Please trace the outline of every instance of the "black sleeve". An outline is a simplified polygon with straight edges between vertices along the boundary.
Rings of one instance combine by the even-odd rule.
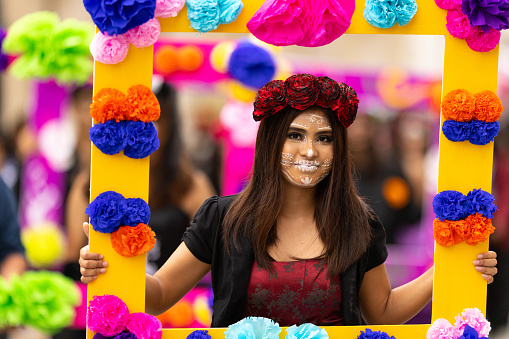
[[[195,257],[204,263],[211,264],[213,254],[214,244],[218,235],[218,230],[220,222],[220,215],[218,207],[218,197],[214,196],[206,200],[197,212],[183,236],[183,240],[185,244]]]
[[[9,255],[15,253],[24,253],[24,248],[21,242],[19,223],[17,217],[15,200],[12,193],[2,180],[0,180],[0,263]]]
[[[368,258],[366,271],[368,271],[384,263],[388,256],[388,252],[386,247],[385,232],[384,228],[379,219],[376,216],[370,223],[372,231],[373,236],[372,240],[371,245],[368,250]]]

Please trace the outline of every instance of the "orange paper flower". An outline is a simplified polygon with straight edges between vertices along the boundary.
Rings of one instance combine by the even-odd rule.
[[[477,245],[478,242],[482,242],[486,241],[489,237],[489,235],[493,233],[495,229],[492,224],[491,219],[485,217],[480,214],[476,213],[467,217],[466,220],[470,225],[470,232],[469,236],[466,240],[468,245]]]
[[[445,221],[441,221],[438,219],[434,219],[433,224],[433,234],[436,242],[442,246],[447,247],[451,246],[455,244],[454,239],[453,233],[451,228],[449,222]]]
[[[157,120],[159,118],[161,110],[157,99],[153,92],[147,87],[143,85],[134,85],[129,88],[127,96],[129,102],[133,108],[133,109],[126,117],[127,120],[137,120],[145,122],[149,122]]]
[[[90,106],[90,114],[99,124],[109,120],[114,120],[118,122],[124,119],[125,114],[132,109],[126,100],[126,96],[119,90],[111,88],[102,88],[94,97],[91,105]]]
[[[449,92],[444,98],[441,106],[442,108],[442,113],[447,120],[453,120],[458,121],[465,122],[469,121],[473,119],[475,115],[476,101],[475,96],[468,91],[464,89],[459,89]]]
[[[485,90],[475,94],[476,101],[475,108],[475,118],[482,121],[491,122],[497,121],[500,117],[502,113],[503,109],[502,103],[498,96],[493,92],[489,90]]]
[[[122,226],[116,231],[111,234],[111,243],[116,252],[125,257],[133,257],[150,251],[155,246],[155,234],[147,224],[141,223],[134,227],[128,226]]]

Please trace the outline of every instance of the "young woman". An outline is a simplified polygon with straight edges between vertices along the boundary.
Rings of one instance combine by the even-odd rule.
[[[299,74],[282,81],[271,81],[259,91],[255,103],[254,119],[262,120],[258,131],[252,179],[246,189],[237,196],[209,198],[202,206],[191,223],[180,246],[154,276],[147,276],[146,295],[146,311],[157,315],[175,303],[211,269],[214,297],[212,327],[225,327],[247,316],[266,316],[286,326],[308,322],[320,325],[359,325],[363,319],[369,324],[397,324],[407,322],[432,299],[432,269],[408,284],[391,290],[384,262],[387,256],[383,227],[357,193],[352,180],[346,128],[355,120],[358,103],[354,90],[327,77],[318,78],[307,74]],[[82,281],[88,283],[105,271],[106,263],[101,255],[89,252],[86,246],[80,253]],[[496,273],[496,254],[489,252],[473,263],[490,283]],[[88,223],[83,226],[88,232]]]

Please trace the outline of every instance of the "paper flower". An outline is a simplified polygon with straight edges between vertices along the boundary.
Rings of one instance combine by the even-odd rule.
[[[192,332],[185,338],[188,339],[211,339],[211,336],[209,335],[207,330],[196,330]]]
[[[219,8],[219,24],[228,24],[234,22],[237,18],[241,12],[244,6],[242,0],[218,0]]]
[[[124,331],[129,318],[129,310],[126,304],[119,298],[113,295],[104,295],[102,296],[93,296],[93,300],[90,300],[87,312],[87,326],[91,331],[99,333],[107,337],[110,337],[118,335]]]
[[[491,329],[490,323],[486,319],[482,313],[478,308],[468,308],[464,309],[460,316],[455,316],[455,328],[460,331],[464,331],[465,325],[472,327],[479,335],[479,336],[486,337],[488,336]]]
[[[154,18],[142,24],[127,31],[124,35],[125,39],[136,47],[139,48],[143,48],[148,47],[154,44],[158,39],[160,35],[161,31],[160,21]]]
[[[310,323],[306,323],[298,326],[294,325],[290,327],[286,330],[287,332],[286,339],[328,339],[329,337],[325,329],[319,327]]]
[[[428,330],[426,335],[426,339],[448,339],[457,338],[459,335],[459,331],[456,330],[454,326],[450,324],[450,322],[445,319],[442,318],[435,320],[431,326]]]
[[[459,220],[465,218],[469,214],[470,208],[470,200],[466,198],[463,194],[457,191],[450,190],[446,190],[439,193],[434,197],[433,202],[433,211],[438,219],[441,221],[448,220]]]
[[[280,80],[272,80],[264,86],[258,91],[254,102],[254,106],[253,117],[255,121],[259,121],[266,117],[271,115],[283,109],[287,104],[285,97],[284,90],[284,81]]]
[[[102,1],[92,0],[83,0],[84,6],[91,16],[93,21],[101,32],[113,35],[123,34],[129,30],[146,22],[154,17],[156,6],[156,0],[106,0]]]
[[[124,149],[127,143],[126,126],[124,122],[115,122],[115,120],[109,120],[104,123],[98,123],[91,127],[89,131],[89,135],[90,139],[95,146],[105,154],[112,155],[117,154]]]
[[[417,11],[417,4],[415,0],[397,0],[395,5],[396,17],[397,22],[400,26],[404,26],[408,24],[412,19],[415,15]]]
[[[456,142],[465,141],[470,139],[472,133],[472,129],[473,125],[471,122],[460,122],[452,120],[445,120],[442,126],[442,133],[446,136],[448,140]]]
[[[490,122],[498,121],[503,111],[502,103],[499,97],[494,92],[489,90],[485,90],[474,94],[476,100],[475,109],[475,119]]]
[[[367,0],[365,4],[365,8],[363,14],[366,21],[371,25],[375,27],[382,28],[389,28],[395,25],[397,18],[395,7],[395,0]]]
[[[464,89],[457,89],[449,92],[443,99],[441,106],[443,115],[445,119],[465,122],[473,119],[475,114],[475,96],[468,91]]]
[[[509,28],[509,3],[505,0],[487,0],[483,1],[473,0],[463,0],[462,5],[462,12],[467,15],[472,26],[479,26],[484,33],[488,33],[491,27],[492,28],[498,31]]]
[[[236,323],[229,326],[225,332],[225,339],[275,339],[279,338],[279,334],[282,330],[280,326],[276,323],[270,319],[261,317],[248,317],[241,320]]]
[[[284,94],[287,102],[290,106],[299,110],[303,110],[313,105],[316,101],[319,95],[318,82],[316,77],[312,75],[306,74],[300,74],[289,77],[285,80],[284,85]]]
[[[486,337],[479,337],[479,335],[476,330],[468,325],[465,325],[464,331],[462,335],[457,338],[460,339],[489,339]]]
[[[8,59],[6,54],[2,53],[1,47],[4,39],[6,35],[6,33],[4,29],[0,28],[0,71],[4,70],[7,67],[8,63]]]
[[[500,126],[498,121],[492,122],[487,123],[483,121],[475,120],[471,121],[472,127],[472,132],[470,136],[469,140],[472,144],[479,145],[485,145],[493,141],[498,134],[500,130]]]
[[[132,110],[131,105],[127,102],[126,97],[121,91],[113,88],[101,88],[93,98],[92,104],[90,106],[90,114],[93,119],[100,123],[103,123],[109,120],[114,120],[117,122],[124,120],[128,112]]]
[[[151,215],[149,206],[143,199],[139,198],[126,198],[127,205],[127,209],[124,216],[123,224],[129,226],[135,226],[141,223],[148,224]]]
[[[15,327],[22,325],[24,320],[24,309],[22,303],[16,303],[12,289],[12,280],[7,282],[4,278],[0,277],[0,328]],[[15,281],[19,279],[18,277],[14,277]]]
[[[396,339],[392,336],[390,336],[386,333],[382,331],[373,331],[367,327],[366,332],[361,331],[361,334],[356,338],[359,339]]]
[[[472,27],[469,36],[465,39],[469,47],[473,50],[479,52],[487,52],[492,50],[499,44],[501,36],[501,32],[492,28],[488,33],[484,33],[479,27]]]
[[[162,326],[160,321],[154,316],[144,313],[133,313],[128,317],[128,321],[126,326],[129,331],[135,335],[139,339],[160,339],[162,336]]]
[[[443,9],[450,10],[462,5],[462,0],[435,0],[436,5],[440,8]]]
[[[492,218],[494,212],[498,210],[494,203],[494,197],[489,193],[480,189],[474,189],[467,194],[466,198],[470,201],[469,208],[469,214],[479,213],[488,218]]]
[[[185,0],[156,0],[155,17],[164,18],[174,17],[181,11],[185,4]]]
[[[274,60],[267,50],[250,42],[244,41],[239,43],[232,53],[229,60],[229,71],[233,77],[248,86],[258,89],[263,86],[273,78],[276,69]]]
[[[141,223],[136,226],[122,226],[116,231],[111,234],[111,244],[117,253],[125,257],[131,257],[143,254],[151,250],[155,244],[155,234],[148,225]]]
[[[470,35],[470,31],[471,27],[470,22],[468,18],[461,10],[461,6],[458,6],[448,10],[446,18],[446,27],[449,33],[454,37],[462,39],[466,39]]]
[[[148,123],[140,121],[126,121],[127,143],[123,153],[129,157],[135,159],[140,159],[148,156],[158,149],[160,145],[157,132],[152,122]]]
[[[477,245],[477,243],[486,241],[489,237],[494,231],[495,229],[492,224],[491,219],[484,217],[481,215],[476,213],[476,214],[468,216],[466,220],[470,226],[468,238],[466,240],[467,244],[472,245]]]
[[[99,333],[96,333],[93,338],[94,339],[137,339],[137,337],[133,334],[128,332],[124,332],[122,333],[121,333],[112,337],[109,336],[107,337]]]
[[[469,230],[469,224],[463,220],[457,221],[441,221],[438,219],[434,219],[433,224],[433,235],[436,242],[440,245],[445,247],[449,247],[453,245],[461,243],[467,239]],[[459,223],[458,226],[466,226],[467,230],[462,229],[464,228],[458,227],[459,228],[454,227],[456,223]],[[463,233],[467,233],[466,235]]]
[[[90,221],[94,230],[103,233],[111,233],[117,230],[123,221],[124,215],[127,209],[127,204],[125,198],[119,193],[112,191],[107,191],[98,195],[88,206],[84,212],[90,217]]]
[[[132,107],[132,111],[126,113],[125,119],[130,120],[137,120],[148,123],[148,122],[155,121],[159,118],[161,110],[157,99],[153,92],[147,86],[141,85],[135,85],[130,87],[127,92],[127,101],[130,105]]]
[[[192,28],[202,33],[208,32],[214,30],[218,27],[219,23],[219,6],[217,0],[186,0],[188,18],[190,22]]]

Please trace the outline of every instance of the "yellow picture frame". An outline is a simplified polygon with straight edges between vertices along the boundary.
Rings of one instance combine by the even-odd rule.
[[[345,34],[395,34],[444,36],[445,45],[442,90],[442,96],[452,90],[462,88],[474,93],[483,90],[497,91],[498,47],[489,52],[473,52],[464,41],[450,36],[446,29],[446,11],[437,7],[433,0],[417,0],[418,8],[417,13],[410,23],[403,27],[397,25],[388,29],[378,29],[368,24],[363,17],[364,1],[357,2],[351,25]],[[454,318],[466,308],[476,307],[486,314],[486,283],[473,268],[472,262],[477,254],[488,250],[488,240],[475,246],[470,246],[464,243],[450,247],[435,246],[435,268],[432,310],[432,321],[442,317],[454,324]],[[491,193],[493,155],[493,142],[483,146],[472,145],[468,142],[450,142],[440,132],[439,152],[438,191],[455,190],[466,194],[476,187]],[[109,264],[107,273],[88,285],[88,301],[95,295],[113,294],[124,300],[131,312],[144,312],[146,255],[126,259],[113,250],[110,241],[110,234],[103,234],[91,230],[90,251],[103,253]],[[121,154],[110,156],[102,153],[92,144],[91,185],[91,200],[104,191],[114,190],[127,198],[137,197],[148,201],[149,159],[130,159]],[[94,93],[105,87],[116,88],[126,93],[129,86],[140,84],[152,87],[153,47],[138,49],[131,45],[126,60],[114,65],[107,65],[95,62],[94,73]],[[368,326],[373,330],[381,330],[398,339],[425,338],[430,324],[398,325]],[[244,10],[234,23],[221,26],[213,32],[229,33],[248,33],[246,23],[262,4],[264,0],[244,0]],[[190,28],[185,7],[176,18],[160,19],[163,32],[195,32]],[[330,338],[356,338],[366,326],[325,327]],[[196,329],[163,329],[163,339],[182,339]],[[213,339],[224,338],[225,329],[216,328],[208,330]],[[87,329],[87,339],[94,335]],[[287,333],[283,330],[279,338],[284,338]]]

